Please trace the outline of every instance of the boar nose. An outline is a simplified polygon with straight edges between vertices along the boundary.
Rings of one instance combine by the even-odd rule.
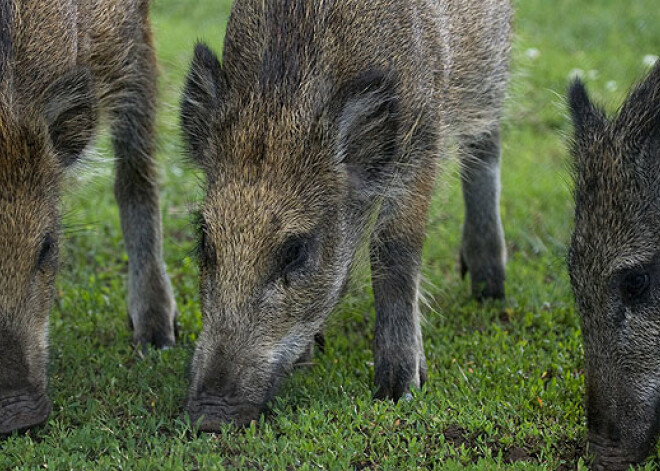
[[[213,433],[220,432],[223,426],[230,423],[240,427],[248,424],[253,420],[257,419],[262,410],[260,406],[247,402],[242,398],[238,396],[226,396],[220,395],[215,392],[203,391],[194,396],[191,396],[186,407],[190,420],[197,425],[200,432],[209,432]]]
[[[638,462],[646,456],[646,451],[644,445],[632,444],[623,439],[622,427],[630,424],[620,423],[605,403],[606,399],[596,396],[594,390],[590,389],[588,394],[587,419],[589,431],[588,435],[589,451],[594,457],[593,470],[627,470],[630,465]]]
[[[31,352],[33,358],[38,358],[39,350],[34,347],[34,339],[30,339],[25,335],[19,335],[13,330],[5,328],[0,328],[0,435],[28,429],[44,422],[50,414],[51,404],[46,395],[46,376],[45,367],[41,370],[39,362],[28,363],[27,351]],[[6,315],[0,311],[0,318]]]
[[[191,391],[186,408],[192,422],[197,424],[200,432],[219,432],[225,424],[231,423],[237,426],[243,426],[258,418],[262,410],[263,403],[250,401],[246,395],[250,390],[249,385],[245,385],[243,379],[244,371],[236,364],[227,361],[217,364],[207,373],[196,389]]]
[[[23,391],[9,391],[11,392],[0,391],[0,436],[9,434],[15,431],[23,431],[39,425],[45,422],[50,414],[52,408],[51,403],[45,394],[29,390]]]
[[[588,436],[588,450],[590,454],[594,456],[593,469],[600,471],[623,471],[629,469],[630,466],[639,462],[645,457],[645,453],[638,450],[622,447],[620,441],[614,441],[603,435],[598,435],[595,431],[590,430]]]

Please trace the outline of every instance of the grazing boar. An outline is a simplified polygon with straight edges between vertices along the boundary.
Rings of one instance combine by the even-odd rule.
[[[200,275],[203,328],[194,354],[187,412],[203,431],[215,431],[225,422],[244,424],[256,418],[300,356],[306,352],[340,298],[357,251],[363,242],[370,244],[370,258],[377,319],[374,337],[376,397],[397,399],[424,383],[427,373],[418,308],[421,256],[437,164],[445,155],[450,137],[455,139],[464,157],[462,179],[467,210],[461,255],[464,270],[471,273],[475,296],[504,298],[505,249],[499,213],[499,120],[508,77],[511,9],[508,0],[373,0],[314,1],[236,0],[228,24],[222,65],[205,44],[197,45],[182,100],[182,125],[189,153],[206,174],[206,196],[200,212]]]
[[[154,122],[156,65],[149,24],[147,0],[36,0],[32,1],[0,0],[0,435],[27,428],[45,421],[51,408],[46,391],[47,379],[48,315],[53,297],[61,230],[60,193],[64,175],[71,170],[94,136],[100,111],[106,109],[112,131],[117,171],[115,190],[129,259],[129,284],[128,309],[136,344],[163,347],[174,344],[175,307],[171,288],[162,260],[160,211],[154,159]]]
[[[572,286],[581,317],[584,342],[589,446],[596,458],[596,469],[627,469],[629,465],[644,459],[655,445],[660,422],[660,61],[645,81],[632,91],[616,116],[608,117],[591,102],[582,83],[577,80],[570,89],[569,100],[574,125],[573,154],[575,161],[575,223],[568,260]]]

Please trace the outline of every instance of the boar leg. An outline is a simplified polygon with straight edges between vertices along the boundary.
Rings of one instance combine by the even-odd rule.
[[[372,238],[370,251],[372,274],[372,283],[375,297],[376,323],[374,339],[376,398],[381,399],[390,398],[396,400],[409,392],[411,387],[420,388],[426,380],[427,369],[423,346],[418,301],[422,250],[426,227],[426,216],[431,183],[425,192],[412,191],[410,197],[398,204],[399,210],[385,207],[377,230]]]
[[[460,142],[462,161],[461,177],[465,204],[465,219],[461,252],[461,271],[463,276],[470,271],[473,296],[479,299],[489,298],[504,299],[505,295],[504,285],[506,253],[503,229],[500,217],[499,202],[501,189],[500,174],[500,134],[499,129],[480,136],[463,137]]]
[[[115,112],[112,131],[116,162],[115,194],[120,209],[122,230],[129,259],[129,282],[128,305],[129,321],[134,331],[133,339],[135,344],[145,348],[149,343],[161,349],[175,344],[176,309],[172,290],[163,261],[161,219],[156,165],[154,158],[154,127],[156,90],[155,75],[155,62],[151,48],[144,48],[146,57],[138,58],[141,72],[127,81],[118,95],[118,99],[110,107]]]

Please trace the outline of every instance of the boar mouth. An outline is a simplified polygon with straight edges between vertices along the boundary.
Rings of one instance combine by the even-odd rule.
[[[7,396],[0,398],[0,436],[7,435],[15,431],[23,431],[42,424],[46,421],[52,409],[52,405],[45,394],[35,393],[21,393]]]

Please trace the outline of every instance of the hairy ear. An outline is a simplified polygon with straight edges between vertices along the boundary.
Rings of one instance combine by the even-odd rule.
[[[576,79],[569,87],[568,100],[574,128],[575,132],[575,139],[578,140],[589,132],[598,130],[605,124],[605,117],[603,113],[593,105],[588,95],[586,88],[580,79]]]
[[[635,141],[641,143],[649,142],[649,138],[657,142],[660,137],[660,59],[655,65],[645,80],[636,87],[631,92],[622,107],[616,122],[617,128],[624,132]]]
[[[72,71],[53,83],[46,91],[44,95],[44,114],[53,147],[65,167],[72,164],[79,158],[94,136],[98,120],[98,111],[91,72],[85,68],[79,68]]]
[[[194,57],[187,78],[181,105],[181,123],[190,156],[201,165],[205,166],[214,124],[218,118],[219,110],[223,103],[228,87],[226,76],[217,57],[206,45],[200,43],[195,46]]]
[[[343,87],[335,100],[340,106],[336,115],[338,136],[337,137],[337,153],[350,172],[352,181],[359,186],[361,191],[370,193],[388,182],[394,174],[399,150],[397,146],[397,137],[399,125],[398,116],[398,100],[395,83],[389,75],[374,70],[356,78]]]

